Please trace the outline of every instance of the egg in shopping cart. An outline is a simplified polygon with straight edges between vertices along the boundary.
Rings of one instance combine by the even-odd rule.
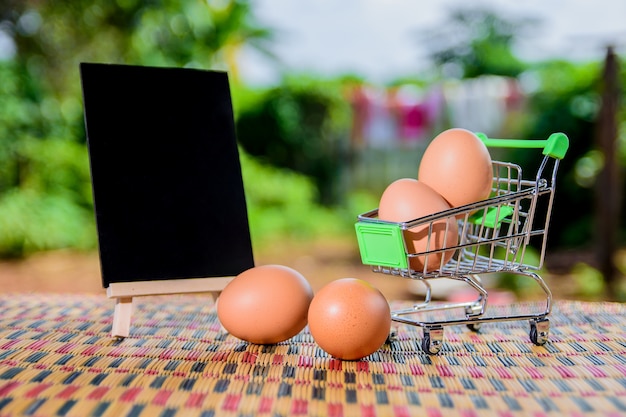
[[[487,199],[491,193],[493,178],[492,161],[488,149],[478,136],[469,130],[458,128],[452,128],[444,131],[434,138],[425,151],[420,163],[417,179],[426,184],[443,196],[453,208]]]
[[[309,283],[302,274],[295,270],[286,266],[278,265],[263,265],[251,268],[241,273],[228,283],[217,300],[217,312],[220,323],[229,333],[238,338],[256,344],[274,344],[288,339],[299,333],[307,324],[308,309],[313,296],[313,291]]]
[[[410,178],[403,178],[393,182],[386,188],[381,197],[378,212],[378,219],[395,222],[406,222],[450,209],[448,202],[439,194],[423,182]],[[455,246],[458,242],[458,226],[455,216],[449,216],[433,222],[432,229],[428,223],[418,225],[403,232],[406,245],[409,253],[429,252],[426,254],[410,258],[410,267],[417,271],[424,271],[428,272],[439,269],[449,261],[454,254],[454,250],[431,253],[430,252]]]
[[[320,289],[315,295],[310,305],[308,316],[309,329],[313,338],[321,348],[335,358],[346,360],[358,360],[375,352],[383,345],[389,336],[391,325],[391,316],[389,304],[383,294],[376,288],[366,281],[354,278],[342,278],[330,282]]]

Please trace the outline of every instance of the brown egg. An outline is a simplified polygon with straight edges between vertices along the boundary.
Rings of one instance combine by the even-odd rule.
[[[381,197],[379,206],[378,217],[382,220],[397,222],[407,222],[428,215],[440,212],[449,209],[449,205],[444,198],[423,182],[410,178],[404,178],[395,181],[386,188]],[[404,237],[409,253],[417,253],[442,249],[458,245],[458,226],[455,217],[447,217],[434,223],[431,231],[428,224],[420,225],[404,231]],[[454,254],[453,250],[410,258],[410,267],[417,271],[424,271],[428,272],[438,269],[444,264],[448,262]],[[429,240],[429,230],[431,235]]]
[[[343,278],[331,282],[318,291],[309,307],[308,318],[310,332],[317,344],[325,351],[334,357],[346,360],[357,360],[369,355],[379,349],[384,343],[389,335],[391,324],[390,308],[388,302],[380,291],[366,281],[353,278]]]
[[[445,198],[452,207],[456,207],[483,200],[489,197],[492,188],[493,174],[491,157],[485,144],[471,131],[457,128],[444,131],[432,140],[421,159],[417,179],[428,185]]]
[[[263,265],[246,270],[233,279],[224,289],[218,299],[217,308],[218,318],[225,329],[235,337],[257,344],[274,344],[289,339],[298,333],[306,326],[308,309],[313,296],[313,291],[308,281],[298,272],[288,267],[279,265]]]

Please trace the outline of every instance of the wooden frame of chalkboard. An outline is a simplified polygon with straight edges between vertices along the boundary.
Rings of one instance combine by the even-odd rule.
[[[163,294],[199,292],[219,293],[233,277],[254,265],[245,198],[227,73],[218,71],[94,63],[80,63],[80,70],[102,277],[108,296],[116,300],[112,330],[112,336],[127,337],[130,331],[133,297]]]

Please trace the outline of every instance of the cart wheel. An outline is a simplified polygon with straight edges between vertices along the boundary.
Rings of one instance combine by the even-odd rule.
[[[439,326],[433,327],[425,327],[423,331],[423,335],[422,346],[423,351],[429,354],[433,355],[437,354],[440,350],[443,342],[443,327]]]
[[[467,326],[469,329],[475,332],[477,332],[481,329],[482,325],[482,323],[468,323]]]
[[[467,318],[479,316],[483,315],[482,314],[482,305],[480,304],[472,304],[474,305],[467,306],[465,309],[465,314]]]
[[[529,335],[531,342],[538,346],[544,345],[548,340],[550,323],[549,325],[549,319],[545,318],[540,319],[530,319],[530,330]]]

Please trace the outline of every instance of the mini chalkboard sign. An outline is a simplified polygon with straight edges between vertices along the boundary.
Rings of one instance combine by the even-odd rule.
[[[129,334],[133,296],[197,292],[218,292],[236,275],[254,265],[240,163],[236,140],[228,78],[225,72],[178,68],[167,68],[91,63],[81,63],[80,69],[99,247],[102,281],[109,297],[116,299],[112,336],[124,337]]]

